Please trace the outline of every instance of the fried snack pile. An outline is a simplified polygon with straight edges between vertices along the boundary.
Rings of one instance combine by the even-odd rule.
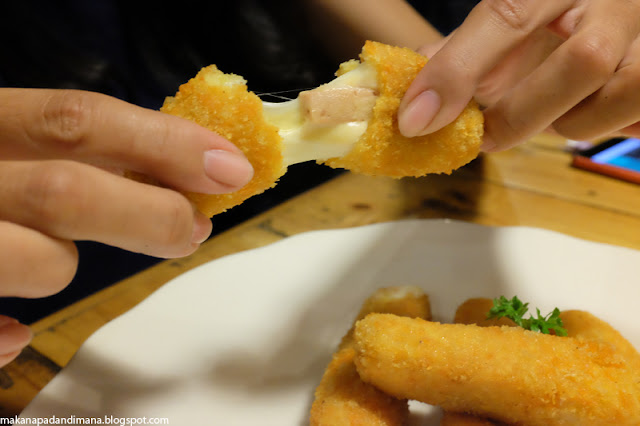
[[[455,324],[443,324],[418,318],[408,318],[386,313],[372,313],[356,323],[352,340],[355,351],[354,361],[359,379],[396,398],[421,401],[445,409],[440,425],[609,425],[640,425],[640,354],[623,336],[608,324],[587,312],[574,310],[560,313],[569,337],[543,334],[523,329],[506,319],[487,320],[487,313],[492,306],[491,299],[470,299],[459,307],[455,316]]]
[[[213,65],[203,68],[193,79],[182,85],[175,96],[167,98],[161,111],[186,118],[222,135],[240,148],[254,167],[254,177],[248,185],[236,193],[220,195],[186,194],[205,215],[212,216],[241,203],[248,198],[274,186],[292,163],[314,160],[336,168],[344,168],[360,173],[395,177],[422,176],[431,173],[450,173],[478,156],[483,130],[483,117],[475,102],[471,102],[457,120],[434,134],[415,138],[405,138],[398,131],[397,110],[403,95],[418,72],[426,63],[426,58],[409,49],[395,47],[367,41],[360,56],[361,62],[352,61],[342,64],[335,80],[314,90],[303,92],[298,99],[280,104],[263,103],[255,94],[247,90],[246,81],[240,76],[223,73]]]
[[[406,400],[392,397],[361,380],[356,370],[354,362],[355,354],[352,327],[342,340],[315,392],[315,399],[310,412],[310,425],[315,426],[367,425],[372,426],[403,426],[408,416],[408,405]],[[421,290],[413,287],[392,287],[379,289],[365,301],[356,320],[364,318],[367,314],[375,312],[387,312],[402,316],[417,317],[427,319],[431,318],[429,299]]]
[[[592,340],[581,340],[542,334],[511,327],[479,327],[474,325],[442,324],[381,314],[372,314],[357,324],[355,334],[357,349],[356,366],[363,380],[394,396],[417,400],[441,407],[449,411],[474,413],[505,422],[538,425],[563,424],[583,424],[610,421],[614,424],[640,424],[640,402],[637,382],[629,375],[629,364],[608,345]]]

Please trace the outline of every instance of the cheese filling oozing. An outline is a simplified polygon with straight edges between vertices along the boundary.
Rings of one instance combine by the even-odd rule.
[[[346,155],[365,132],[378,94],[376,72],[373,67],[365,63],[361,63],[330,82],[310,91],[301,92],[297,99],[279,103],[263,102],[264,117],[267,121],[279,128],[279,133],[283,140],[284,149],[283,154],[285,166],[312,160],[325,160]]]

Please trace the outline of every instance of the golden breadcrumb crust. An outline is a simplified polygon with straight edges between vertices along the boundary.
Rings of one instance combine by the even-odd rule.
[[[574,337],[582,339],[591,339],[611,344],[615,349],[631,366],[631,373],[637,377],[637,381],[640,386],[640,352],[617,330],[607,322],[586,311],[576,310],[561,311],[560,317],[567,331],[569,337]]]
[[[353,344],[353,335],[355,328],[355,322],[359,321],[371,313],[386,313],[413,318],[421,318],[427,320],[432,320],[430,297],[417,287],[407,286],[392,286],[378,289],[364,301],[351,329],[344,335],[338,349],[342,349]]]
[[[402,426],[409,415],[407,401],[399,400],[382,392],[371,385],[363,382],[358,374],[354,363],[355,353],[354,348],[348,347],[335,353],[315,393],[315,400],[311,408],[309,425],[314,426],[350,426],[354,425],[371,426]]]
[[[631,377],[636,376],[640,385],[640,354],[629,341],[624,338],[619,332],[608,323],[588,312],[577,310],[561,311],[560,317],[569,336],[582,341],[594,340],[606,346],[611,345],[616,354],[620,355],[628,364],[629,370],[627,374]],[[493,306],[493,300],[488,298],[472,298],[467,300],[458,307],[453,322],[463,324],[476,324],[480,326],[493,326],[500,325],[517,326],[512,320],[506,318],[496,319],[487,319],[487,313]],[[441,426],[450,425],[488,425],[496,423],[489,420],[467,415],[461,415],[445,412],[441,422]]]
[[[373,175],[381,175],[399,178],[407,176],[421,176],[432,173],[449,173],[473,160],[478,155],[483,135],[483,115],[473,100],[455,121],[442,129],[432,134],[414,138],[406,138],[399,133],[397,121],[397,112],[401,99],[411,83],[427,61],[425,57],[407,48],[399,48],[375,42],[367,41],[361,54],[361,60],[376,67],[380,95],[376,103],[366,131],[351,152],[344,157],[329,159],[323,163],[336,168],[345,168],[358,173]],[[340,70],[348,70],[352,65],[352,61],[348,61]]]
[[[185,194],[201,212],[210,217],[241,203],[248,198],[264,191],[276,185],[277,181],[286,171],[282,157],[282,140],[276,127],[266,122],[263,116],[261,100],[253,92],[249,92],[242,78],[235,75],[222,73],[214,64],[202,69],[194,78],[182,85],[175,96],[166,99],[161,111],[191,120],[223,136],[242,150],[254,169],[254,176],[246,186],[234,193],[214,195],[194,193]]]
[[[343,338],[315,391],[315,398],[310,411],[310,426],[350,426],[354,425],[371,426],[401,426],[405,424],[409,414],[407,400],[397,399],[386,394],[360,379],[354,364],[354,353],[353,326]],[[409,286],[393,286],[395,287],[379,288],[365,300],[355,321],[359,320],[373,312],[383,312],[410,317],[431,318],[430,298],[418,288]]]
[[[560,317],[569,337],[574,337],[580,339],[589,339],[599,341],[613,346],[618,354],[630,364],[632,373],[638,375],[638,383],[640,383],[640,354],[630,342],[617,330],[607,322],[586,311],[578,310],[567,310],[560,313]],[[511,320],[505,317],[498,319],[487,319],[487,313],[493,306],[493,300],[488,298],[470,298],[461,304],[455,312],[454,323],[465,324],[476,324],[480,326],[499,326],[504,325],[513,326],[517,325]]]
[[[377,71],[380,95],[365,133],[357,142],[351,152],[342,158],[329,159],[324,163],[332,167],[348,169],[358,173],[396,177],[421,176],[430,173],[448,173],[470,161],[478,155],[483,131],[483,116],[473,101],[463,112],[457,120],[434,134],[416,138],[405,138],[399,133],[397,125],[397,109],[407,88],[426,62],[426,58],[409,49],[394,47],[374,42],[366,42],[360,59],[374,65]],[[278,180],[287,171],[282,158],[283,144],[277,128],[265,120],[261,101],[255,94],[247,90],[246,82],[237,75],[221,73],[214,64],[202,69],[194,78],[181,86],[175,97],[167,97],[161,111],[191,120],[225,137],[243,151],[254,168],[254,177],[245,187],[234,193],[216,195],[185,193],[201,212],[210,217],[241,203],[248,198],[275,186]],[[341,64],[340,72],[345,72],[358,62],[354,60]],[[148,178],[129,173],[136,180],[151,182]]]
[[[480,327],[475,325],[443,324],[385,314],[371,314],[356,324],[354,339],[356,343],[356,366],[361,378],[385,392],[398,398],[414,399],[440,406],[447,411],[471,413],[509,423],[547,426],[552,425],[596,424],[640,425],[640,385],[630,372],[631,365],[609,345],[595,340],[553,336],[513,327]]]

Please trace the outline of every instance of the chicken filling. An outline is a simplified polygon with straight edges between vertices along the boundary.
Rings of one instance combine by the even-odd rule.
[[[312,160],[325,160],[346,155],[366,130],[378,95],[375,69],[366,63],[362,63],[328,83],[312,90],[301,92],[297,99],[279,103],[263,102],[264,114],[267,121],[279,128],[279,133],[283,140],[284,148],[283,156],[285,165],[289,165]]]

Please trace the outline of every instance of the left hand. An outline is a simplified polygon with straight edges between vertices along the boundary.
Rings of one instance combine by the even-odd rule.
[[[196,209],[182,193],[189,191],[213,194],[228,193],[239,189],[251,179],[254,170],[241,151],[226,139],[190,121],[156,111],[147,110],[101,94],[80,91],[0,88],[0,260],[0,296],[29,297],[44,297],[58,292],[72,280],[78,264],[78,254],[73,240],[91,240],[128,250],[166,258],[186,256],[193,253],[211,232],[211,221]],[[31,339],[30,328],[0,314],[0,367],[12,360]],[[165,187],[148,185],[121,176],[124,169],[136,171],[163,183]]]
[[[483,149],[487,151],[502,150],[523,142],[551,126],[563,136],[574,139],[594,139],[613,134],[640,136],[640,44],[640,0],[619,1],[609,0],[483,0],[469,15],[465,21],[445,42],[417,77],[405,95],[399,111],[399,130],[408,137],[432,133],[453,121],[474,96],[485,108],[485,133]]]
[[[18,356],[23,348],[30,342],[32,335],[29,327],[20,323],[16,320],[7,316],[0,315],[0,367],[6,365]]]

